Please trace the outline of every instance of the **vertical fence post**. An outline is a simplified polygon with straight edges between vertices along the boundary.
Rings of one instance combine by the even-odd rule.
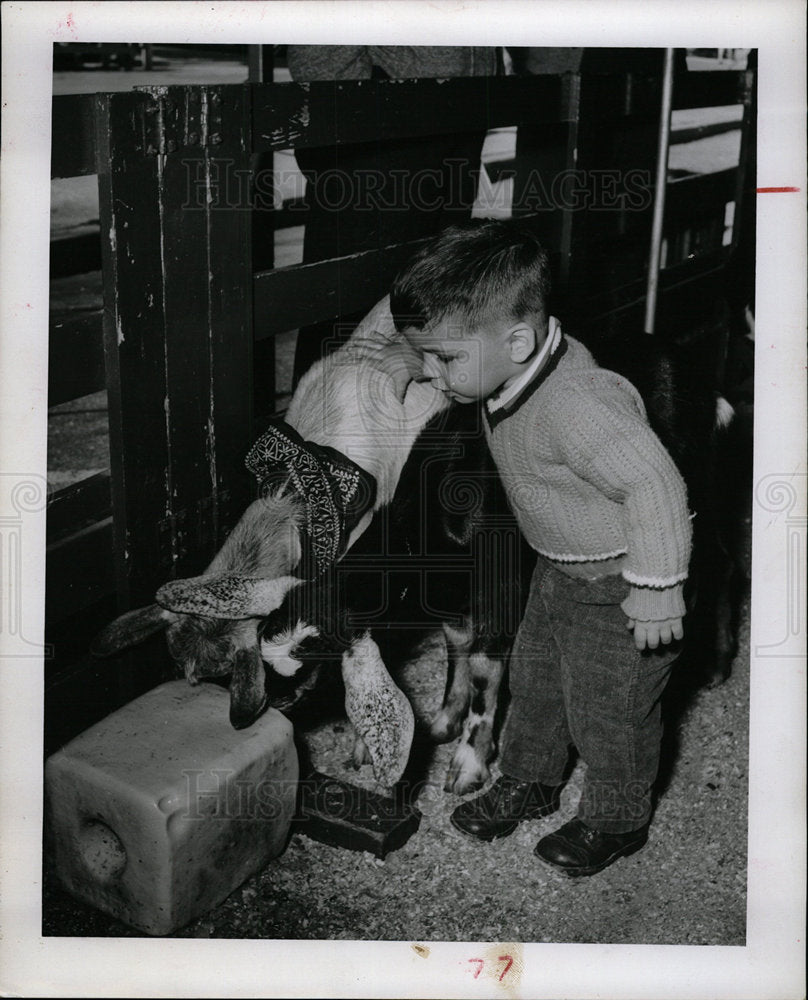
[[[673,86],[673,48],[666,48],[663,72],[663,84],[658,137],[656,182],[654,192],[654,199],[651,242],[649,253],[648,266],[646,306],[644,328],[646,333],[653,334],[655,325],[656,310],[666,194]]]
[[[562,231],[567,265],[567,293],[562,303],[569,321],[582,333],[589,329],[596,314],[609,312],[623,300],[623,289],[644,280],[651,227],[652,184],[662,62],[661,53],[623,50],[584,50],[577,79],[578,89],[570,138],[568,183],[559,187],[565,219]],[[600,322],[586,335],[599,336]]]
[[[274,66],[274,45],[248,45],[248,80],[252,83],[269,83],[273,82]]]
[[[275,167],[275,153],[271,151],[256,155],[253,159],[253,183],[251,193],[253,209],[251,234],[253,249],[254,271],[265,271],[275,267],[275,213],[274,204],[277,175]],[[274,336],[254,341],[253,372],[253,396],[255,403],[255,420],[263,422],[276,411],[276,344]],[[273,46],[250,46],[250,79],[261,81],[252,88],[252,93],[262,95],[273,88]]]
[[[151,601],[156,587],[168,578],[200,573],[242,508],[250,487],[242,463],[252,432],[252,278],[249,199],[250,179],[249,87],[244,86],[154,88],[143,92],[112,94],[100,98],[97,135],[102,246],[104,269],[104,335],[109,397],[111,465],[117,590],[122,607]]]
[[[738,167],[736,176],[735,201],[731,247],[738,253],[740,240],[749,241],[754,248],[755,223],[757,127],[757,71],[748,65],[742,76],[741,94],[743,109]],[[751,52],[749,58],[756,66],[756,53]]]

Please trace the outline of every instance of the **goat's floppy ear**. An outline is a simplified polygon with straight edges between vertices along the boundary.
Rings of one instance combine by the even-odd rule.
[[[265,680],[265,670],[258,646],[254,646],[238,650],[232,672],[230,687],[230,711],[229,716],[231,724],[237,730],[247,728],[260,716],[267,703]]]
[[[382,785],[391,786],[399,780],[408,762],[414,731],[414,715],[408,699],[394,683],[384,664],[378,646],[366,632],[342,657],[342,674],[346,691],[345,704],[347,715],[364,742],[370,755],[376,779]]]
[[[249,578],[236,575],[213,577],[198,577],[174,581],[165,584],[157,592],[156,599],[159,605],[174,612],[226,619],[244,619],[263,616],[280,607],[287,592],[305,581],[296,577],[285,576],[274,579],[263,579]]]
[[[90,649],[93,656],[106,657],[143,641],[151,635],[166,627],[172,619],[171,613],[156,604],[130,611],[120,616],[104,628],[91,642]]]

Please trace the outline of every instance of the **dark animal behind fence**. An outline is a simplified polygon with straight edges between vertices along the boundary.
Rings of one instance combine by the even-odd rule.
[[[728,333],[726,307],[720,299],[706,316],[690,318],[677,329],[664,328],[654,337],[636,330],[607,329],[600,337],[588,344],[600,366],[622,373],[636,386],[645,402],[650,424],[674,460],[686,484],[693,521],[693,550],[685,594],[688,609],[682,660],[702,684],[713,687],[728,678],[737,647],[735,595],[736,564],[731,541],[731,520],[735,513],[731,495],[734,485],[723,480],[723,453],[728,448],[727,427],[732,418],[731,409],[720,394]]]

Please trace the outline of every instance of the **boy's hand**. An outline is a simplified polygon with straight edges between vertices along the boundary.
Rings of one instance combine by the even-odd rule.
[[[358,358],[372,361],[375,367],[391,377],[398,400],[403,403],[409,381],[423,379],[423,357],[402,336],[394,340],[384,334],[376,331],[371,332],[352,341],[352,346]]]
[[[627,627],[634,632],[635,645],[638,650],[642,650],[646,648],[655,649],[659,646],[660,642],[665,645],[683,639],[683,625],[682,618],[671,618],[659,621],[636,621],[630,618],[627,623]]]

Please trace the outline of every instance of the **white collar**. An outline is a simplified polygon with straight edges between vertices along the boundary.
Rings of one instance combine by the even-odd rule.
[[[496,395],[489,398],[486,402],[486,406],[489,413],[493,413],[514,399],[544,366],[548,357],[556,350],[561,340],[561,326],[557,318],[550,316],[548,323],[548,332],[546,340],[536,357],[525,372],[520,374],[516,380],[503,389]]]

